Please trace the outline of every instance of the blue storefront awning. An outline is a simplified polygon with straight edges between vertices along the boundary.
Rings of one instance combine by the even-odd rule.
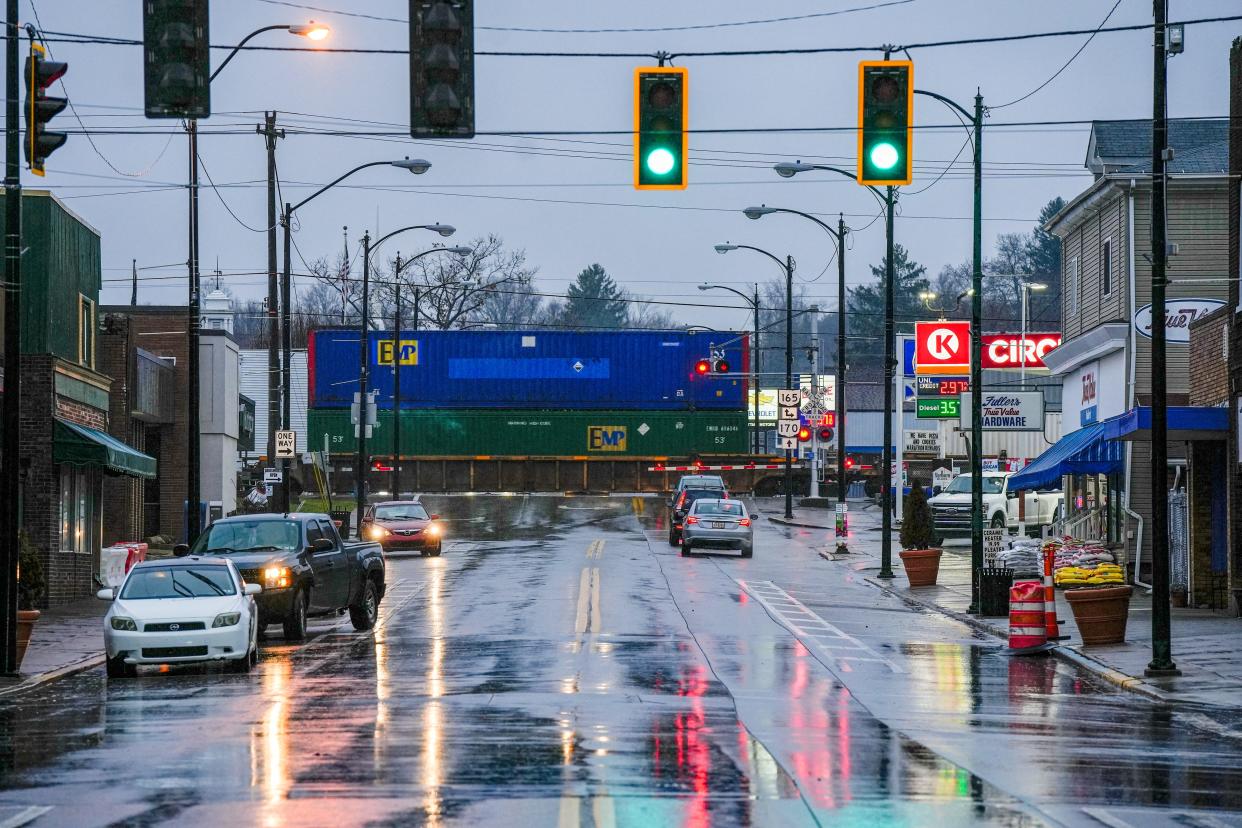
[[[1226,407],[1192,407],[1172,406],[1167,409],[1168,439],[1173,441],[1192,440],[1225,440],[1228,429],[1229,413]],[[1151,407],[1138,407],[1099,423],[1105,427],[1105,439],[1120,440],[1150,440],[1151,416]]]
[[[1106,429],[1110,420],[1082,428],[1064,437],[1020,471],[1009,478],[1009,491],[1038,489],[1059,484],[1061,476],[1076,474],[1106,474],[1122,470],[1123,456],[1121,444],[1106,437]]]

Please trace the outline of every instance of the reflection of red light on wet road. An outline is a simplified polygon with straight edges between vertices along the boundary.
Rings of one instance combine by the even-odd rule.
[[[707,828],[710,824],[710,817],[708,797],[711,766],[710,746],[704,737],[705,719],[702,698],[707,688],[705,667],[697,664],[689,673],[682,676],[678,694],[691,699],[690,710],[674,715],[674,726],[677,748],[678,776],[689,784],[693,797],[688,805],[685,824],[689,828]]]

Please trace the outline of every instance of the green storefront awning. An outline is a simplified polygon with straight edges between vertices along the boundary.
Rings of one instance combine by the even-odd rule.
[[[138,451],[105,432],[56,418],[53,453],[54,462],[75,465],[98,465],[114,473],[149,479],[156,477],[157,460]]]

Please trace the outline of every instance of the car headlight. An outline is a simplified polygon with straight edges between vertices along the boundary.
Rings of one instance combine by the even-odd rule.
[[[127,631],[137,631],[138,628],[134,620],[126,617],[114,616],[111,620],[111,626],[114,630]]]
[[[370,540],[377,541],[387,538],[390,534],[388,530],[382,527],[373,525],[368,530],[368,536]]]
[[[274,566],[265,568],[263,572],[265,589],[285,588],[291,585],[291,574],[288,567],[278,567]]]
[[[436,523],[429,523],[425,530],[426,534],[432,536],[440,536],[442,532],[440,525]]]
[[[231,612],[218,614],[213,622],[212,627],[217,628],[232,626],[239,624],[241,612]]]

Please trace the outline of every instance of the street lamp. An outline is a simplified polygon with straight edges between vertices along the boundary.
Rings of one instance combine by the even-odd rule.
[[[882,487],[881,564],[878,578],[889,579],[895,577],[892,567],[892,544],[893,488],[900,484],[900,475],[893,476],[893,426],[895,398],[894,391],[896,362],[895,343],[895,279],[893,253],[894,249],[894,213],[895,191],[893,186],[887,186],[882,194],[876,186],[864,185],[883,206],[886,214],[886,254],[884,336],[884,401],[882,455],[883,474],[888,476]],[[856,174],[839,167],[798,162],[780,162],[774,165],[775,172],[782,177],[790,178],[799,173],[818,170],[831,172],[856,181]]]
[[[1047,289],[1047,285],[1043,283],[1023,281],[1020,283],[1021,305],[1021,328],[1020,351],[1020,385],[1025,391],[1026,341],[1029,295],[1031,291],[1042,291]]]
[[[843,219],[843,214],[839,214],[837,230],[831,227],[811,214],[796,210],[761,205],[744,208],[743,214],[755,221],[764,216],[779,213],[786,213],[799,216],[813,222],[830,235],[836,243],[838,260],[838,308],[837,381],[835,407],[836,414],[838,479],[838,512],[844,513],[847,489],[845,470],[846,444],[845,418],[846,354],[846,322],[847,300],[845,276],[845,239],[847,232]],[[841,517],[837,524],[838,548],[844,551],[846,531],[845,518]],[[788,178],[798,170],[789,170],[785,165],[777,164],[777,172]],[[806,166],[799,163],[787,167]]]
[[[753,432],[752,449],[757,456],[760,452],[759,446],[760,434],[759,409],[759,384],[760,370],[759,366],[760,352],[760,311],[758,283],[754,287],[753,299],[733,288],[721,285],[702,284],[697,287],[701,292],[714,289],[728,291],[738,296],[750,306],[754,315],[754,330],[752,346],[753,350],[753,399],[752,403],[753,413]],[[729,252],[719,250],[721,246],[717,246],[718,252]]]
[[[749,250],[763,255],[774,261],[784,271],[786,282],[786,353],[785,388],[792,388],[793,380],[792,362],[793,358],[792,331],[793,318],[792,301],[792,284],[794,265],[792,257],[787,255],[783,261],[777,256],[763,249],[748,245],[735,245],[727,243],[713,246],[717,253],[724,254],[736,250]],[[792,520],[792,483],[791,450],[785,449],[785,517]]]
[[[188,135],[189,175],[189,287],[187,371],[189,375],[187,399],[187,442],[186,543],[193,543],[200,529],[200,476],[199,409],[200,389],[199,366],[199,331],[201,311],[199,261],[199,196],[197,137],[197,119],[188,119],[186,127]],[[249,41],[258,35],[270,31],[285,30],[292,34],[318,40],[326,38],[330,32],[328,27],[312,22],[308,24],[279,24],[262,27],[251,32],[238,43],[208,78],[209,85]]]
[[[343,181],[361,170],[377,166],[390,166],[407,170],[415,174],[422,174],[431,168],[430,161],[406,158],[396,160],[368,162],[353,168],[317,190],[296,204],[285,203],[285,208],[280,220],[283,230],[283,250],[284,256],[281,289],[282,342],[283,358],[283,393],[282,420],[286,430],[291,427],[291,249],[291,217],[294,212]],[[280,507],[282,512],[289,512],[289,487],[287,459],[281,459],[283,478]],[[364,267],[364,288],[363,323],[365,328],[366,316],[366,275]],[[446,236],[445,230],[452,232],[450,227],[438,225],[427,226]],[[365,404],[360,409],[360,415],[365,415]],[[362,351],[365,359],[365,342]]]
[[[402,342],[401,300],[402,294],[400,278],[402,271],[410,264],[434,253],[450,253],[462,256],[468,255],[473,252],[473,248],[462,246],[447,247],[438,247],[427,250],[403,261],[398,253],[395,261],[393,277],[394,307],[393,395],[393,450],[392,497],[397,500],[400,496],[401,416],[401,370]],[[453,228],[446,225],[429,225],[425,229],[433,230],[446,237],[452,234]],[[418,330],[419,300],[419,288],[415,287],[414,314],[414,330]]]
[[[973,296],[974,292],[972,288],[956,296],[955,302],[952,308],[941,307],[930,305],[931,301],[937,299],[939,294],[933,291],[923,291],[918,294],[918,297],[930,311],[940,314],[942,320],[946,318],[948,313],[956,313],[960,307],[962,300],[968,296]]]

